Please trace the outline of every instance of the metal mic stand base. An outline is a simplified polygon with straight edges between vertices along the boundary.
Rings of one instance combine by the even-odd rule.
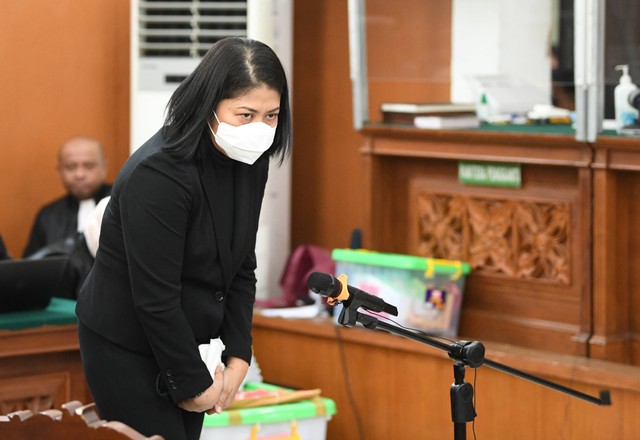
[[[462,362],[456,362],[453,367],[454,373],[454,382],[451,386],[450,393],[452,419],[454,423],[454,440],[466,440],[466,423],[475,420],[476,414],[473,404],[473,399],[474,391],[472,385],[464,380],[466,365]]]
[[[423,337],[399,327],[382,322],[372,316],[355,311],[344,307],[338,319],[339,323],[346,326],[352,326],[357,321],[367,329],[381,329],[425,343],[444,350],[450,353],[450,357],[455,360],[454,367],[454,382],[451,386],[450,390],[451,412],[454,425],[454,440],[466,440],[466,423],[475,420],[476,414],[473,404],[474,389],[472,385],[464,380],[466,366],[479,367],[484,359],[484,347],[476,342],[461,341],[451,346],[432,339]]]

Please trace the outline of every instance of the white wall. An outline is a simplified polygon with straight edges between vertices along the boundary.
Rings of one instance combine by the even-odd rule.
[[[257,267],[257,298],[264,299],[278,295],[280,291],[279,281],[290,252],[291,196],[291,165],[289,159],[279,167],[272,161],[270,165],[269,175],[259,223],[259,228],[256,247]],[[289,81],[289,91],[292,92],[293,50],[292,36],[293,32],[293,0],[248,0],[248,37],[259,40],[272,47],[282,62]]]
[[[552,0],[454,0],[452,8],[452,50],[451,73],[452,77],[451,100],[455,102],[475,102],[476,98],[470,79],[473,75],[504,74],[511,75],[520,80],[530,83],[546,96],[551,96],[551,75],[550,54],[552,19]]]

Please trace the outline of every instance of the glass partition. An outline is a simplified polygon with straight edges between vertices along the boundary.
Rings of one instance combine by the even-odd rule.
[[[477,115],[481,123],[477,128],[472,120],[469,127],[482,130],[511,130],[560,133],[591,141],[599,134],[618,135],[612,127],[614,117],[613,90],[620,75],[615,66],[628,65],[631,78],[640,84],[640,64],[638,56],[640,2],[636,0],[606,0],[590,0],[349,0],[351,69],[354,91],[354,124],[357,129],[369,124],[413,124],[415,115]]]
[[[604,88],[604,104],[603,108],[605,124],[603,134],[607,136],[613,136],[618,135],[640,137],[640,125],[638,125],[638,110],[640,106],[640,95],[638,87],[640,83],[640,25],[640,2],[636,0],[606,0],[606,6],[604,10],[604,64],[603,68]],[[625,71],[629,74],[630,84],[619,87],[616,100],[616,89]],[[616,107],[619,111],[616,118]]]

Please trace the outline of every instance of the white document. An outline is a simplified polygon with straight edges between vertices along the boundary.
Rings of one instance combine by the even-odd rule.
[[[535,105],[550,104],[550,96],[548,96],[533,85],[522,79],[509,75],[497,75],[480,75],[473,78],[476,82],[476,87],[479,92],[484,92],[487,97],[491,115],[498,115],[525,114],[533,109]]]

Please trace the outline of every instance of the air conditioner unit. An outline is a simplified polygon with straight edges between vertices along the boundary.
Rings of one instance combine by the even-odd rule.
[[[245,36],[259,40],[271,46],[281,59],[291,86],[292,60],[292,0],[260,0],[238,1],[200,0],[169,1],[155,0],[131,0],[131,152],[138,148],[162,126],[168,101],[178,84],[192,72],[211,45],[220,39],[230,36]],[[279,281],[290,250],[290,186],[291,174],[290,165],[287,161],[280,168],[272,164],[262,209],[256,248],[258,266],[256,275],[258,279],[257,296],[264,299],[280,293]]]

